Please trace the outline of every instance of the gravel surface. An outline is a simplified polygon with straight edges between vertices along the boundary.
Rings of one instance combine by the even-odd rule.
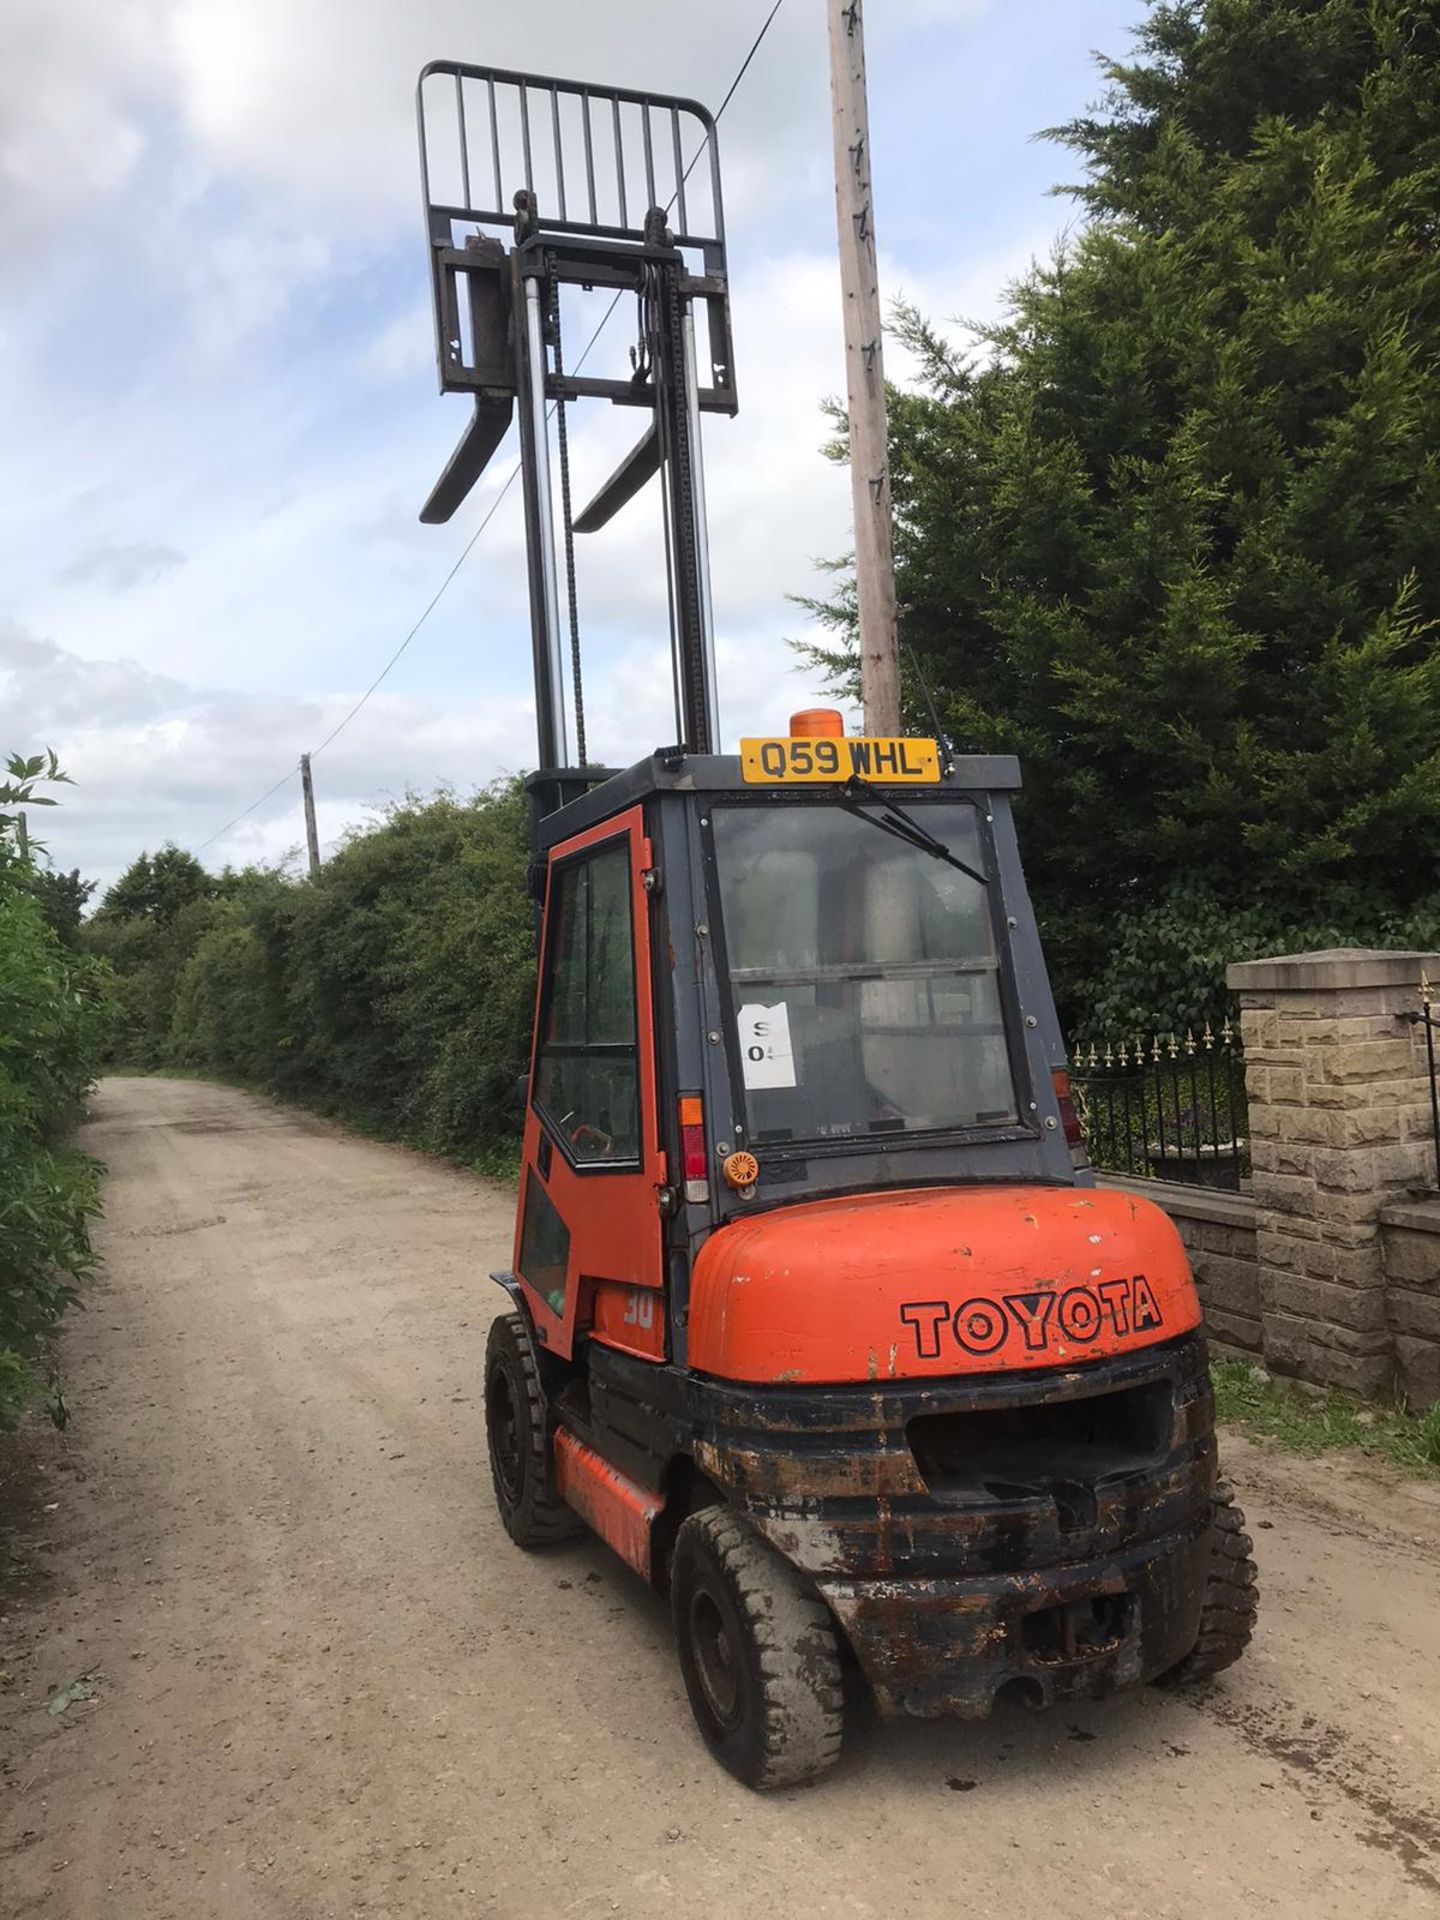
[[[86,1143],[109,1163],[104,1278],[64,1339],[73,1426],[0,1447],[0,1911],[7,1920],[340,1920],[340,1916],[849,1916],[1320,1917],[1433,1918],[1440,1909],[1440,1504],[1435,1491],[1333,1459],[1311,1463],[1229,1438],[1226,1455],[1254,1530],[1265,1597],[1253,1657],[1199,1698],[1139,1694],[1043,1717],[1004,1711],[984,1725],[871,1724],[852,1729],[839,1770],[817,1787],[758,1799],[728,1780],[704,1754],[682,1697],[664,1606],[593,1540],[530,1559],[509,1546],[491,1509],[481,1420],[480,1365],[487,1324],[503,1300],[486,1273],[509,1258],[511,1196],[476,1179],[241,1092],[176,1080],[110,1079],[96,1097]]]

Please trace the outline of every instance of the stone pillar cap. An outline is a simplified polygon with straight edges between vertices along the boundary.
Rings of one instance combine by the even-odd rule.
[[[1338,948],[1307,953],[1260,958],[1230,964],[1226,970],[1226,986],[1244,992],[1287,990],[1418,986],[1423,976],[1440,987],[1440,954],[1429,952],[1348,948]]]

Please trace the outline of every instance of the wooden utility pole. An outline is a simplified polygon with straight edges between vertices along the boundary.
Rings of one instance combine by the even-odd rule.
[[[308,853],[309,875],[313,879],[318,876],[320,869],[320,857],[311,769],[310,754],[301,755],[300,764]]]
[[[861,0],[827,0],[835,153],[837,221],[844,307],[850,450],[858,604],[861,689],[866,735],[894,736],[900,733],[900,688],[887,419],[873,201]]]

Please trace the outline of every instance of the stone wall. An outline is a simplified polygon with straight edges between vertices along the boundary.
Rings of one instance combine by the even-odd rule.
[[[1100,1185],[1150,1198],[1175,1221],[1190,1257],[1213,1355],[1266,1361],[1277,1371],[1316,1384],[1330,1383],[1288,1363],[1288,1349],[1266,1351],[1260,1263],[1257,1256],[1257,1203],[1250,1194],[1220,1192],[1160,1181],[1099,1174]],[[1417,1412],[1440,1404],[1440,1193],[1383,1206],[1378,1217],[1388,1369],[1377,1384]]]
[[[1380,1215],[1387,1286],[1387,1311],[1394,1352],[1396,1390],[1410,1405],[1421,1410],[1440,1403],[1440,1197],[1386,1206]]]
[[[1212,1351],[1223,1356],[1259,1357],[1263,1354],[1259,1271],[1257,1266],[1255,1203],[1251,1196],[1165,1182],[1099,1174],[1100,1184],[1143,1196],[1157,1203],[1175,1222],[1188,1251],[1203,1309]]]
[[[1396,1393],[1416,1410],[1440,1404],[1440,1211],[1429,1066],[1419,1014],[1421,981],[1440,982],[1440,955],[1346,950],[1251,961],[1230,967],[1228,983],[1240,993],[1253,1189],[1246,1196],[1104,1174],[1103,1184],[1152,1197],[1175,1219],[1191,1257],[1212,1343],[1218,1352],[1257,1357],[1275,1374],[1370,1395]]]
[[[1342,950],[1241,963],[1228,968],[1227,981],[1240,995],[1249,1112],[1262,1351],[1271,1370],[1372,1395],[1394,1385],[1394,1351],[1388,1306],[1381,1213],[1427,1185],[1433,1163],[1428,1076],[1421,1033],[1405,1017],[1417,1011],[1421,976],[1440,977],[1440,955]]]

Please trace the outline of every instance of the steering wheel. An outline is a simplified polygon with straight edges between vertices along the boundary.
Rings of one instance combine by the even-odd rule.
[[[571,1145],[579,1150],[587,1139],[598,1143],[599,1152],[587,1157],[606,1158],[613,1157],[615,1149],[613,1137],[587,1122],[581,1122],[570,1131],[569,1138]]]

